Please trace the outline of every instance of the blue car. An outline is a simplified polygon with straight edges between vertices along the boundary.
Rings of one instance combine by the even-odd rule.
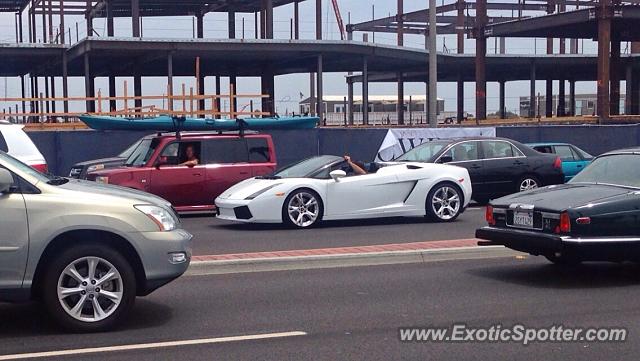
[[[557,154],[562,159],[562,167],[565,178],[565,182],[570,180],[572,178],[588,165],[592,161],[593,156],[572,144],[564,143],[530,143],[526,145],[541,153]]]

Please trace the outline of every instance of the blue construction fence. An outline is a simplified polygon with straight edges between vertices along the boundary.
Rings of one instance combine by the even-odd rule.
[[[372,128],[319,128],[307,130],[270,131],[275,144],[279,167],[311,156],[322,154],[333,154],[338,155],[349,154],[356,159],[371,160],[376,156],[379,147],[388,129]],[[28,133],[45,157],[52,172],[59,175],[68,175],[73,164],[88,160],[115,156],[138,139],[151,133],[134,131],[103,131],[82,130],[78,131],[34,131]],[[527,126],[497,127],[496,132],[499,137],[509,138],[522,142],[566,142],[574,144],[592,154],[597,155],[610,150],[640,145],[640,125],[611,125],[605,126],[583,125],[581,126]]]

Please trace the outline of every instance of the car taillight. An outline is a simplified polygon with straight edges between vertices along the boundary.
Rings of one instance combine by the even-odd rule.
[[[48,167],[46,163],[44,164],[37,164],[31,165],[31,167],[42,173],[47,173],[48,171]]]
[[[563,211],[560,215],[559,225],[555,228],[555,233],[570,233],[571,229],[571,221],[568,213]]]
[[[493,207],[489,205],[486,208],[485,218],[486,218],[487,223],[491,226],[495,225],[496,224],[493,211]]]
[[[556,169],[562,169],[562,161],[560,157],[556,157],[556,158],[553,164],[553,168]]]

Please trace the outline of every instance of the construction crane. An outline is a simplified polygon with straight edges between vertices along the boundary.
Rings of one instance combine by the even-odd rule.
[[[345,40],[346,38],[346,33],[343,20],[339,9],[338,1],[336,0],[332,0],[332,3],[336,18],[340,33],[341,39],[341,40]]]

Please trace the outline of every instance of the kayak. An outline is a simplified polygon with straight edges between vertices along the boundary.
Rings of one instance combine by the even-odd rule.
[[[276,130],[309,129],[315,128],[319,122],[319,117],[300,116],[286,117],[252,118],[228,119],[194,118],[175,117],[164,115],[154,117],[138,118],[132,118],[101,116],[83,115],[78,117],[89,127],[96,130],[131,130],[154,131],[166,131],[170,132],[179,131],[228,131],[249,130]]]

